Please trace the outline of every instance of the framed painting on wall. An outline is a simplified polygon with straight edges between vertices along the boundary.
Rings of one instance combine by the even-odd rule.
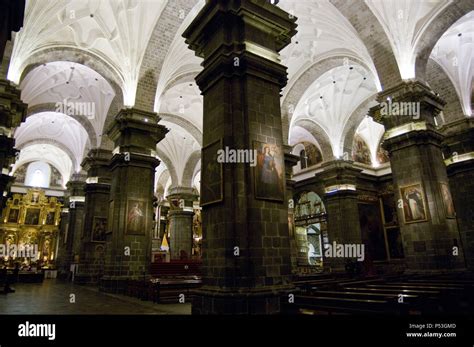
[[[55,225],[55,218],[56,212],[54,211],[48,211],[46,215],[45,224],[48,225]]]
[[[19,213],[20,209],[18,208],[11,208],[9,212],[7,222],[10,223],[18,223],[19,217]]]
[[[40,221],[40,211],[42,211],[38,208],[28,208],[26,212],[25,221],[25,225],[38,225]]]
[[[447,183],[440,183],[440,188],[443,201],[445,208],[446,217],[449,218],[455,218],[455,211],[453,202],[449,187]]]
[[[254,141],[254,148],[257,152],[257,163],[254,169],[254,177],[255,199],[261,199],[279,201],[283,201],[284,197],[284,181],[285,177],[283,152],[281,146],[273,144]]]
[[[208,145],[202,149],[201,192],[200,202],[202,207],[203,206],[223,201],[223,170],[222,163],[217,162],[218,150],[222,149],[222,141],[221,139]]]
[[[404,219],[406,224],[427,221],[427,214],[423,189],[421,184],[418,183],[403,187],[400,187],[400,194],[403,204],[403,211]]]
[[[146,232],[145,227],[146,229],[147,205],[147,201],[140,199],[129,199],[127,202],[126,214],[125,233],[127,234],[140,235],[144,235]]]
[[[103,242],[106,240],[107,226],[107,218],[105,217],[95,217],[94,215],[93,220],[91,238],[92,243],[93,242]]]

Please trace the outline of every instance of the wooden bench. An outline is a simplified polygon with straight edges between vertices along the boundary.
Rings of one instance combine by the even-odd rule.
[[[157,278],[166,277],[178,277],[183,276],[188,277],[197,276],[197,277],[201,276],[201,269],[202,263],[197,261],[174,260],[174,261],[168,263],[162,262],[152,263],[150,266],[150,273],[152,277],[159,277]]]

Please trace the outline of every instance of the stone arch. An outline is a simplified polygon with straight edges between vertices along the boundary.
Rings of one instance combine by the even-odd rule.
[[[321,150],[321,153],[323,157],[323,161],[329,161],[334,158],[333,151],[330,140],[327,134],[322,127],[313,121],[309,119],[302,118],[297,120],[293,126],[299,126],[309,131],[318,143]]]
[[[191,135],[202,148],[202,133],[200,129],[192,123],[189,121],[180,116],[174,114],[168,113],[160,113],[158,114],[161,119],[161,120],[169,122],[174,124],[180,127],[191,134]]]
[[[356,30],[360,38],[366,47],[374,64],[383,88],[387,89],[396,85],[402,81],[397,62],[391,46],[390,41],[378,20],[364,1],[356,0],[329,0],[349,22]]]
[[[166,166],[169,172],[170,176],[172,180],[172,186],[178,186],[179,184],[179,179],[175,169],[171,161],[166,154],[158,148],[157,147],[156,151],[159,158]]]
[[[342,136],[343,146],[343,152],[352,153],[352,149],[354,136],[357,129],[364,118],[367,115],[370,108],[378,103],[376,99],[378,94],[373,94],[365,100],[352,112],[345,125]]]
[[[185,166],[183,173],[182,182],[182,186],[185,187],[192,187],[193,180],[195,172],[195,169],[200,160],[201,156],[201,151],[199,150],[195,150],[189,157]]]
[[[188,14],[199,0],[174,0],[168,2],[161,14],[154,28],[142,61],[136,94],[135,105],[136,107],[146,111],[153,111],[159,75],[170,46],[174,40],[181,25]]]
[[[124,104],[123,99],[123,79],[120,73],[106,61],[86,51],[77,48],[67,47],[55,47],[42,50],[29,57],[25,62],[21,75],[20,82],[27,76],[30,71],[43,64],[55,61],[68,61],[84,65],[95,71],[108,81],[115,93],[115,96],[110,105],[104,124],[104,133],[108,127]],[[102,134],[98,140],[98,146],[104,149],[109,149],[113,148],[108,138],[102,139],[107,136]]]
[[[192,72],[188,72],[180,75],[169,81],[168,82],[162,92],[162,95],[166,93],[169,89],[173,88],[173,87],[183,83],[193,83],[195,82],[195,78],[199,72],[200,71],[194,71]]]
[[[75,158],[75,157],[71,150],[66,146],[56,140],[52,139],[44,138],[39,138],[37,139],[28,141],[19,146],[16,146],[17,149],[21,151],[24,148],[37,144],[49,144],[57,147],[63,151],[67,154],[72,163],[73,169],[73,171],[75,171],[79,164]],[[87,146],[86,147],[85,151],[88,151]]]
[[[170,173],[168,169],[166,169],[162,171],[162,172],[159,176],[156,183],[156,193],[160,195],[163,199],[166,185],[170,177]]]
[[[442,67],[433,59],[429,59],[426,69],[426,76],[425,74],[426,81],[434,92],[439,93],[440,97],[447,103],[443,109],[444,121],[447,123],[459,119],[464,118],[464,114],[461,106],[461,102],[456,90],[451,80]]]
[[[92,125],[87,117],[76,115],[66,115],[72,118],[78,122],[84,129],[87,133],[89,137],[89,141],[93,149],[99,146],[99,145],[96,133]],[[28,106],[26,118],[35,114],[43,112],[56,112],[56,107],[54,103],[46,103],[42,104],[39,104],[29,107]]]
[[[334,68],[347,64],[357,64],[365,68],[369,73],[371,70],[363,61],[347,56],[331,56],[318,61],[313,64],[299,76],[297,80],[290,86],[288,91],[285,96],[281,106],[282,119],[283,137],[286,144],[288,141],[292,115],[290,111],[292,105],[293,112],[301,98],[306,91],[313,83],[315,81],[325,73]]]
[[[416,51],[417,55],[415,63],[415,70],[416,78],[425,81],[427,70],[427,66],[429,62],[431,52],[442,35],[459,19],[474,9],[474,0],[464,0],[460,1],[453,1],[431,21],[427,29],[424,31],[417,44]]]
[[[110,63],[104,60],[98,56],[84,50],[72,47],[52,47],[37,52],[26,59],[22,67],[21,73],[20,82],[27,76],[30,71],[43,64],[56,61],[68,61],[83,65],[95,71],[108,81],[112,87],[117,97],[118,95],[122,96],[122,103],[123,101],[123,97],[122,88],[124,79],[116,68]]]

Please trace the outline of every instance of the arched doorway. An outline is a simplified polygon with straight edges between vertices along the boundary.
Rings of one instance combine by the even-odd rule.
[[[300,193],[296,196],[295,215],[295,234],[297,250],[297,263],[298,267],[301,272],[318,272],[323,270],[323,257],[324,245],[328,243],[327,226],[327,216],[325,207],[323,202],[319,195],[312,191],[305,191]]]

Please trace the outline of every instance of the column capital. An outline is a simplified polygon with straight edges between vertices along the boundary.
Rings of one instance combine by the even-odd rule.
[[[0,128],[4,128],[7,130],[13,130],[11,129],[17,127],[24,121],[25,121],[27,109],[27,104],[21,101],[21,91],[14,86],[9,80],[0,79]],[[10,137],[14,135],[11,133]]]
[[[86,184],[97,184],[99,183],[110,184],[110,173],[109,169],[110,161],[112,157],[112,152],[108,150],[97,148],[90,150],[87,155],[83,160],[81,164],[83,170],[87,171],[87,176]]]
[[[114,152],[118,150],[121,153],[126,152],[147,155],[152,155],[156,150],[156,144],[163,139],[168,131],[166,127],[157,123],[161,120],[157,113],[149,112],[134,108],[129,108],[125,109],[121,109],[107,131],[107,134],[114,143],[115,148]]]
[[[197,56],[207,59],[211,57],[217,50],[221,50],[232,42],[235,49],[240,44],[247,42],[252,42],[267,50],[277,53],[289,44],[296,33],[296,17],[290,15],[282,9],[263,0],[210,0],[206,4],[183,34],[190,49],[196,52]],[[214,37],[220,37],[220,40],[215,40]]]
[[[219,79],[236,75],[240,76],[250,74],[279,85],[281,89],[287,84],[287,76],[286,67],[280,64],[279,52],[291,42],[291,37],[296,34],[296,18],[290,15],[279,8],[263,0],[214,0],[208,2],[183,34],[190,49],[196,52],[197,56],[204,58],[203,65],[205,69],[196,77],[196,81],[203,92],[209,88]]]
[[[434,117],[438,116],[446,103],[439,95],[434,92],[425,84],[419,81],[415,80],[413,81],[405,81],[391,88],[385,90],[379,93],[377,99],[379,105],[375,106],[369,110],[369,114],[378,122],[384,125],[387,130],[411,123],[415,123],[424,122],[430,128],[435,128]]]

